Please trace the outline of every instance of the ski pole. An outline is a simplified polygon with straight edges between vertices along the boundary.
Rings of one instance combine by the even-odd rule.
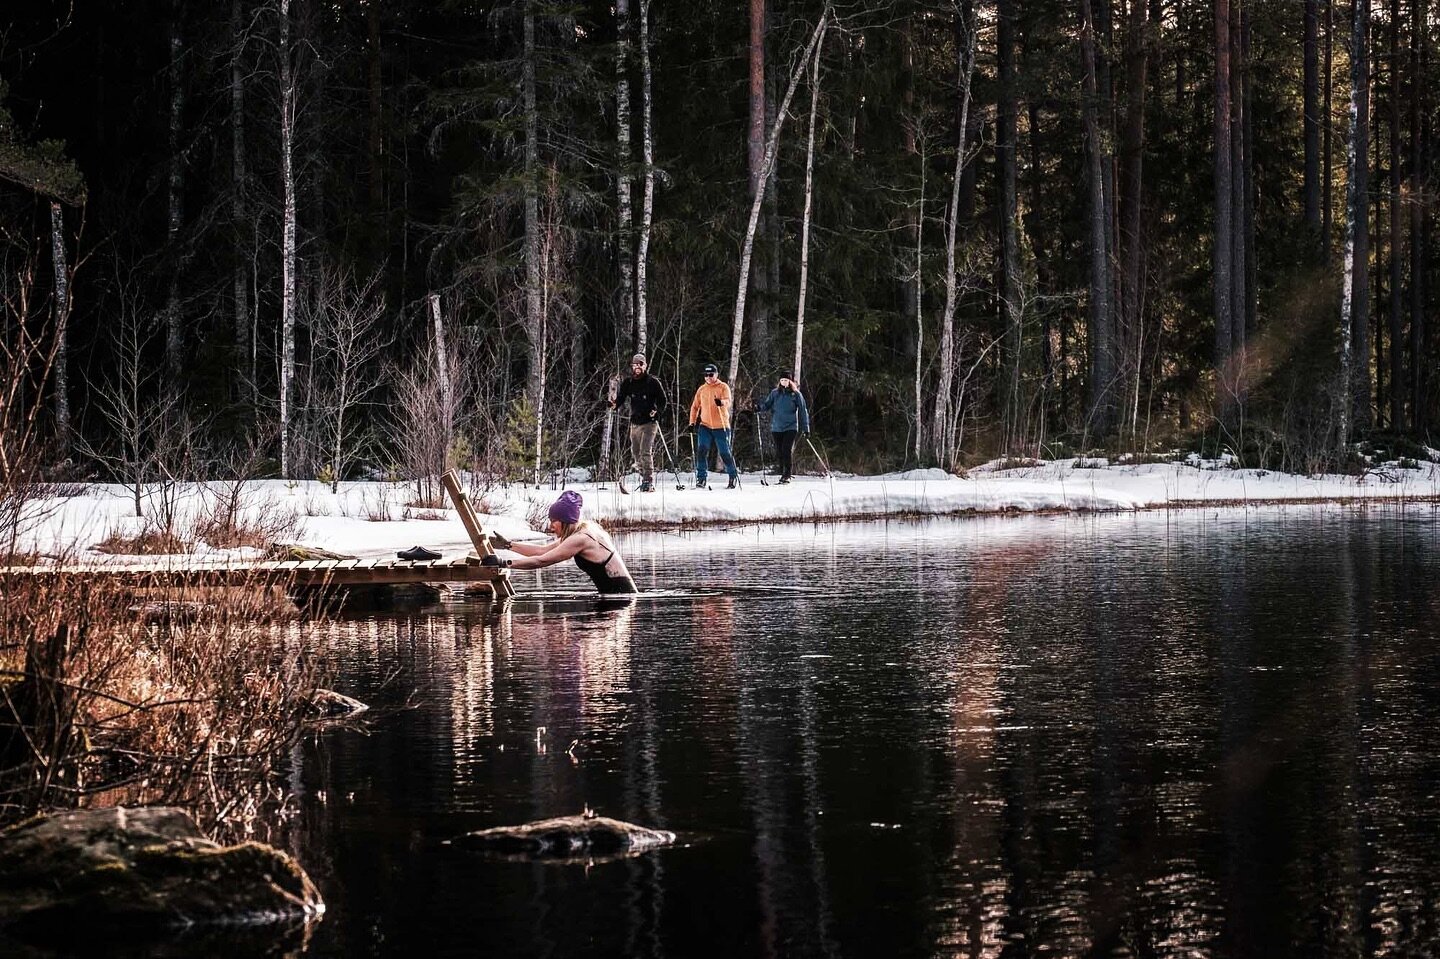
[[[766,467],[763,452],[763,444],[760,426],[760,414],[758,410],[754,414],[754,418],[757,447],[757,452],[760,464],[760,472],[761,482],[764,487],[769,485],[766,479]]]
[[[822,475],[829,476],[831,472],[826,462],[810,439],[809,434],[804,434],[806,443],[809,447],[824,471]]]
[[[661,443],[665,453],[676,482],[676,490],[682,490],[685,488],[680,478],[674,457],[671,452],[663,430],[657,430],[657,435]]]

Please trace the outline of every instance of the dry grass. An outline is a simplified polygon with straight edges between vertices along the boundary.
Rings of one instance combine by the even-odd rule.
[[[126,533],[112,529],[103,539],[93,545],[92,549],[100,553],[118,555],[155,555],[189,553],[192,545],[175,533],[148,524],[137,533]]]
[[[259,812],[259,798],[282,793],[274,771],[301,731],[307,699],[319,682],[315,662],[293,638],[294,607],[270,589],[156,590],[139,597],[128,589],[70,578],[13,575],[0,580],[0,594],[8,612],[0,628],[0,822],[49,808],[116,803],[172,803],[190,807],[210,828],[230,828]],[[197,616],[147,616],[136,613],[136,602],[188,604],[205,612]]]
[[[407,509],[406,515],[407,519],[427,521],[445,521],[450,517],[436,509],[425,509],[415,510]]]

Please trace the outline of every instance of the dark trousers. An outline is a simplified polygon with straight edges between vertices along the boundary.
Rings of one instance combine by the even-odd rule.
[[[796,430],[772,432],[775,444],[780,471],[783,478],[790,478],[792,474],[792,457],[794,444],[798,434]]]
[[[730,478],[734,478],[739,474],[730,448],[728,431],[721,429],[712,429],[703,425],[697,425],[696,465],[697,483],[704,484],[707,476],[709,455],[712,445],[717,449]]]

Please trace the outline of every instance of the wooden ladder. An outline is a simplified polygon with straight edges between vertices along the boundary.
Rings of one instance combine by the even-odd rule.
[[[496,555],[480,523],[467,494],[461,486],[459,475],[455,469],[448,469],[440,476],[441,482],[452,501],[472,543],[477,554],[481,557]],[[510,581],[508,569],[502,567],[493,583],[496,599],[504,599],[512,597],[515,591]]]

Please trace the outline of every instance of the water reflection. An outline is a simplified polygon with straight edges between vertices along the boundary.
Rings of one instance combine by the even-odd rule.
[[[1039,518],[632,536],[623,547],[654,593],[616,608],[562,592],[580,585],[555,574],[543,595],[496,608],[460,599],[344,623],[325,639],[348,693],[380,706],[383,722],[324,734],[296,774],[304,799],[292,841],[331,905],[311,955],[924,955],[1328,956],[1433,954],[1437,944],[1437,753],[1428,734],[1440,712],[1434,517],[1428,512],[1354,514],[1310,510],[1259,514]],[[499,863],[454,853],[442,840],[464,831],[586,809],[683,832],[685,848],[590,868]]]

